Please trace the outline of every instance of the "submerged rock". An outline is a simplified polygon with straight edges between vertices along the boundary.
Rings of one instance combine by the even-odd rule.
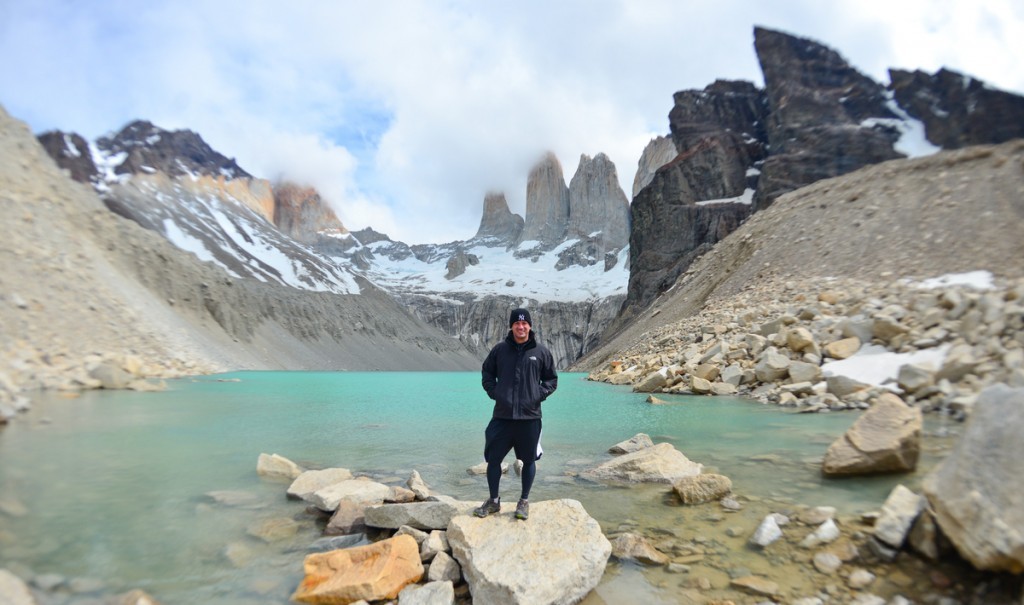
[[[716,474],[700,474],[695,476],[685,477],[675,482],[672,487],[684,504],[698,504],[720,500],[731,492],[732,484],[728,477]]]
[[[601,482],[616,482],[639,483],[645,482],[672,483],[685,477],[700,475],[704,465],[691,461],[669,443],[661,443],[650,447],[617,457],[595,468],[584,472],[581,476],[586,479]]]
[[[281,478],[293,481],[302,475],[303,469],[291,460],[277,454],[271,454],[261,453],[258,458],[257,463],[257,474],[261,476]]]

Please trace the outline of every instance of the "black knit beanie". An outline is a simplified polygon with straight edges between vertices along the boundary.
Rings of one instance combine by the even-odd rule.
[[[509,324],[510,329],[513,324],[518,321],[526,321],[532,328],[532,322],[529,311],[523,308],[519,308],[513,310],[510,315]]]

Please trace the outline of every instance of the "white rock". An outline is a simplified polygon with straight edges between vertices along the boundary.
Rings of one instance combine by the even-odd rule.
[[[762,521],[750,539],[750,543],[756,546],[763,548],[782,537],[782,532],[778,524],[773,516],[767,515]]]

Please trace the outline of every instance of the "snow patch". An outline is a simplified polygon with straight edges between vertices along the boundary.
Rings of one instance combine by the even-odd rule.
[[[754,193],[754,189],[747,188],[740,196],[731,198],[724,198],[699,201],[694,204],[699,206],[729,203],[737,203],[751,206]]]
[[[907,364],[928,365],[936,369],[941,368],[951,345],[945,345],[931,349],[925,349],[909,353],[898,353],[890,352],[880,345],[866,344],[856,354],[844,360],[828,361],[821,366],[825,376],[844,376],[866,384],[898,390],[895,383],[900,367]]]

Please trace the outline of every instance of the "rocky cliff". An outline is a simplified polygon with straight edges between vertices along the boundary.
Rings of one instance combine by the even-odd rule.
[[[504,193],[498,192],[488,192],[485,196],[482,216],[475,239],[494,238],[506,244],[511,245],[519,240],[524,227],[524,219],[510,211]]]
[[[621,318],[612,327],[617,331],[672,286],[692,261],[745,220],[746,215],[766,208],[779,196],[818,181],[848,173],[879,162],[981,143],[997,143],[1022,134],[1024,97],[989,88],[979,81],[943,70],[933,75],[891,69],[892,83],[888,88],[860,73],[832,49],[811,40],[759,27],[754,30],[754,47],[766,82],[763,90],[748,82],[718,81],[702,90],[677,91],[669,117],[670,135],[675,153],[670,159],[663,142],[652,141],[641,160],[635,183],[647,183],[635,193],[631,208],[631,272],[629,289]],[[659,167],[653,158],[665,160]]]
[[[618,182],[618,176],[614,165],[605,154],[599,153],[593,158],[582,154],[577,170],[569,183],[569,221],[567,238],[595,239],[599,246],[601,255],[610,250],[618,251],[628,244],[629,234],[629,203]]]
[[[566,185],[561,165],[554,153],[547,153],[531,170],[528,177],[526,197],[526,213],[524,229],[520,237],[520,242],[533,241],[539,242],[541,248],[549,249],[564,239],[568,225],[569,215],[569,191]]]
[[[1024,97],[995,89],[976,79],[947,69],[942,69],[931,75],[919,70],[913,71],[890,69],[891,89],[897,102],[909,115],[923,122],[928,140],[946,149],[954,149],[979,144],[1000,143],[1024,136]]]

